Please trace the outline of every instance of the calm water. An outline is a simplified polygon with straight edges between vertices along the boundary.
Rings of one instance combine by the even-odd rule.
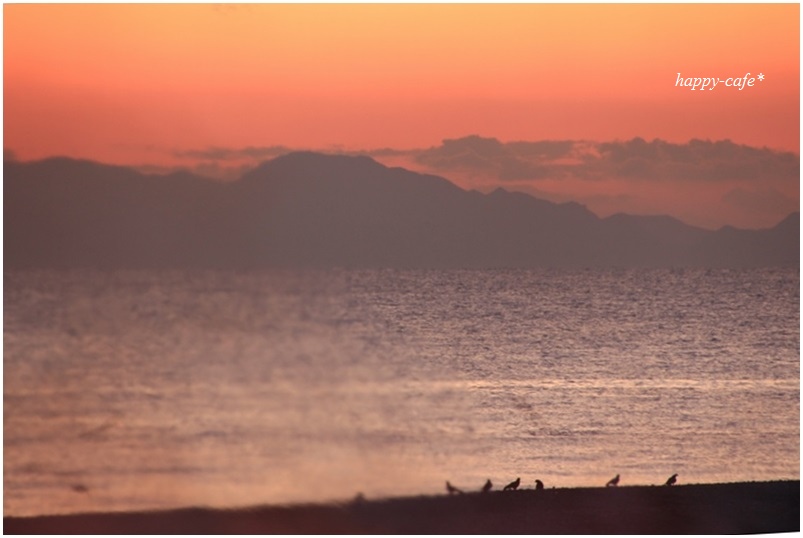
[[[360,491],[367,497],[444,493],[444,480],[467,489],[478,489],[488,477],[499,487],[520,476],[525,488],[539,478],[550,486],[602,485],[619,472],[623,484],[659,484],[676,472],[681,483],[799,478],[799,275],[797,269],[756,271],[364,271],[232,273],[219,272],[9,273],[4,274],[4,515],[157,508],[193,505],[225,506],[351,499]]]

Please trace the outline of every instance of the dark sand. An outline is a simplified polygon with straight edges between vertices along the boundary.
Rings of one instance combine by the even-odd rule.
[[[231,510],[196,508],[134,513],[89,514],[24,518],[4,517],[4,534],[115,533],[140,534],[162,533],[217,534],[242,533],[269,534],[669,534],[722,534],[800,532],[800,484],[798,480],[704,485],[654,486],[528,490],[363,501],[340,505],[307,505],[284,507],[259,507]]]

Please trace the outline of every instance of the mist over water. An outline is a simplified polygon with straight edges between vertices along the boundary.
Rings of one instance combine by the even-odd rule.
[[[799,478],[799,272],[795,270],[396,271],[224,272],[6,272],[4,280],[4,515],[345,500],[361,493],[368,497],[445,493],[444,480],[469,491],[479,489],[488,477],[499,487],[520,476],[526,488],[538,477],[549,487],[600,486],[619,472],[623,485],[660,484],[675,472],[681,483]]]

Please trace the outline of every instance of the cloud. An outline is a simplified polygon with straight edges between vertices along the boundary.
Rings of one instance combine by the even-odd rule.
[[[629,181],[756,181],[764,179],[798,181],[800,168],[797,154],[736,144],[728,140],[718,141],[693,140],[683,144],[670,143],[659,139],[648,142],[642,138],[602,143],[577,140],[522,141],[503,143],[496,139],[473,136],[444,140],[441,145],[423,150],[411,150],[409,155],[414,163],[431,171],[447,176],[451,174],[504,181],[537,181],[547,179],[621,179]]]
[[[456,139],[447,139],[435,147],[408,151],[406,155],[395,155],[394,163],[421,172],[436,173],[466,187],[489,193],[503,183],[506,188],[528,193],[555,202],[572,200],[582,203],[599,214],[622,212],[676,215],[693,224],[714,229],[725,223],[749,228],[766,226],[799,208],[800,157],[794,153],[737,144],[729,140],[712,141],[695,139],[682,143],[637,138],[621,141],[552,140],[503,142],[497,139],[474,135]],[[386,164],[391,159],[375,156]]]
[[[547,161],[556,160],[572,156],[578,146],[582,144],[581,142],[568,140],[561,141],[549,140],[542,140],[544,141],[526,142],[527,141],[511,142],[506,144],[511,150],[519,155],[542,159]]]
[[[236,180],[246,171],[253,168],[266,161],[295,150],[282,146],[248,146],[239,148],[215,146],[210,146],[205,148],[181,149],[175,149],[169,152],[171,156],[186,164],[164,168],[171,171],[180,170],[186,170],[199,175],[211,178],[226,180]],[[146,167],[139,167],[141,171]]]
[[[272,146],[260,147],[250,146],[242,148],[235,148],[217,147],[216,146],[200,149],[178,150],[173,151],[173,156],[184,159],[224,162],[258,161],[268,160],[292,151],[291,149],[283,146]]]
[[[638,137],[629,141],[600,143],[597,147],[600,155],[599,160],[587,164],[607,176],[649,180],[668,180],[717,181],[731,180],[750,181],[770,178],[776,180],[799,180],[799,156],[788,152],[779,152],[768,149],[739,145],[727,140],[713,142],[694,139],[685,144],[675,144],[656,139],[649,143]]]
[[[524,184],[550,180],[587,180],[591,181],[720,183],[737,182],[746,184],[763,182],[797,184],[800,176],[800,162],[797,154],[736,144],[729,140],[713,141],[694,139],[686,143],[678,144],[656,139],[649,142],[639,137],[627,141],[595,142],[580,140],[550,140],[502,142],[495,138],[473,135],[461,138],[443,140],[440,145],[424,149],[400,150],[389,148],[355,151],[338,148],[331,150],[337,153],[371,156],[379,160],[455,179],[469,179],[475,184],[489,184],[499,182]],[[174,150],[171,154],[209,175],[220,177],[233,177],[235,172],[298,149],[281,146],[250,146],[239,148],[212,146],[207,148]]]
[[[485,138],[475,135],[463,138],[444,140],[440,146],[419,151],[415,155],[415,161],[434,171],[443,172],[455,171],[466,174],[491,176],[502,181],[537,180],[555,175],[558,171],[553,161],[570,155],[576,142],[566,141],[515,142],[505,144],[494,138]]]

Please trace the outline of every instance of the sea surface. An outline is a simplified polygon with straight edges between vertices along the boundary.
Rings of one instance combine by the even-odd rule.
[[[537,477],[549,487],[600,486],[619,473],[622,485],[662,484],[674,472],[680,484],[799,478],[799,389],[800,327],[799,270],[372,271],[160,272],[5,272],[4,277],[4,516],[14,515],[336,501],[404,495],[445,494],[445,480],[465,490],[478,490],[488,478],[498,488],[520,476],[522,488],[532,488]]]

